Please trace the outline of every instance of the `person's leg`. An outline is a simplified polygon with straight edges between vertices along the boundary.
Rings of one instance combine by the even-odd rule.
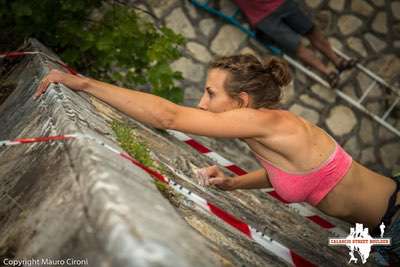
[[[306,48],[302,42],[300,42],[297,49],[296,54],[300,60],[314,68],[325,75],[329,75],[333,70],[331,69],[321,62],[321,60],[315,56],[314,52],[307,48],[307,46]]]
[[[327,57],[333,62],[335,66],[340,66],[341,60],[342,60],[332,49],[331,45],[321,31],[315,26],[309,31],[309,32],[305,34],[305,38],[306,36],[310,41],[313,47],[314,47],[322,53]]]
[[[355,59],[351,59],[347,60],[343,58],[338,56],[333,50],[329,42],[325,36],[323,34],[317,27],[313,27],[310,31],[305,34],[304,36],[308,38],[313,46],[321,52],[333,62],[336,67],[340,72],[353,67],[357,64],[357,60]]]
[[[291,1],[287,1],[286,3],[285,9],[281,16],[282,23],[291,29],[295,34],[302,36],[306,36],[306,34],[312,31],[315,26],[314,25],[310,17],[301,10],[295,2]],[[324,64],[315,54],[313,51],[305,47],[303,43],[299,42],[295,48],[295,53],[301,61],[314,68],[323,74],[328,81],[331,87],[335,87],[339,81],[338,73],[333,69]]]
[[[301,62],[312,67],[320,72],[324,75],[331,87],[336,87],[339,81],[338,73],[324,64],[322,62],[319,58],[315,56],[314,52],[307,48],[305,46],[301,41],[301,36],[294,32],[289,28],[282,23],[284,25],[278,26],[279,30],[274,33],[271,33],[275,27],[273,27],[270,23],[269,28],[261,27],[265,25],[258,25],[258,28],[256,30],[258,40],[264,43],[271,43],[271,41],[275,44],[281,48],[286,52],[299,58]]]
[[[283,19],[288,26],[298,33],[305,37],[309,39],[313,47],[315,48],[323,54],[335,65],[339,72],[340,72],[353,67],[357,64],[357,59],[351,59],[347,60],[337,55],[333,50],[328,40],[318,28],[312,21],[310,17],[305,14],[293,1],[290,10]]]
[[[322,62],[319,58],[315,56],[314,52],[307,48],[306,48],[302,42],[300,42],[297,48],[296,53],[297,57],[304,63],[308,65],[309,65],[323,74],[324,74],[326,79],[331,87],[334,88],[338,85],[339,81],[339,76],[337,72],[333,69],[329,67],[322,63]]]
[[[269,16],[260,21],[256,26],[257,37],[266,40],[271,40],[281,48],[288,54],[297,56],[302,62],[307,64],[321,72],[322,74],[327,75],[333,72],[326,65],[322,63],[320,59],[316,57],[313,52],[302,44],[300,32],[309,31],[312,27],[312,21],[302,21],[295,30],[287,24],[286,18],[296,17],[292,15],[293,11],[293,6],[296,7],[291,1],[287,1],[276,11]],[[290,23],[294,23],[293,18]]]

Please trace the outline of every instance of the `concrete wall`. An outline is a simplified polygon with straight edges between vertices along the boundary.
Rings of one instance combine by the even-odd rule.
[[[3,258],[33,259],[87,259],[91,266],[216,266],[217,261],[206,245],[205,239],[192,230],[160,193],[147,173],[92,141],[79,139],[73,141],[42,143],[0,148],[0,258],[3,265]],[[14,139],[18,137],[28,137],[73,134],[88,134],[114,147],[118,148],[109,125],[97,112],[86,95],[79,95],[62,86],[51,86],[45,96],[34,103],[32,96],[39,81],[51,68],[58,67],[40,55],[21,58],[8,63],[9,71],[1,77],[1,85],[12,85],[15,89],[0,107],[0,139]],[[29,51],[38,50],[52,54],[36,41],[24,48]]]

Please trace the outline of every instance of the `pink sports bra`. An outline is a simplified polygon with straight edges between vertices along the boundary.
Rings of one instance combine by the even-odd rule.
[[[307,202],[314,206],[315,206],[327,195],[346,174],[350,168],[352,163],[352,157],[335,141],[336,146],[334,151],[327,160],[318,167],[308,172],[289,172],[281,169],[274,165],[270,162],[253,151],[256,157],[265,169],[268,174],[271,183],[278,195],[288,202]]]

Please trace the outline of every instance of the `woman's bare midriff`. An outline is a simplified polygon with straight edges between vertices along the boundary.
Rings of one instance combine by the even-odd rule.
[[[391,179],[374,172],[364,167],[355,161],[353,161],[351,168],[343,178],[321,201],[316,207],[328,215],[339,218],[349,222],[358,223],[362,223],[371,229],[379,224],[388,206],[389,199],[396,187],[395,182]]]

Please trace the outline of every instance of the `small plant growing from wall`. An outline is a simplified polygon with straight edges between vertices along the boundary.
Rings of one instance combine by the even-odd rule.
[[[146,166],[161,173],[165,175],[168,171],[166,170],[164,166],[157,163],[151,158],[150,151],[147,146],[145,142],[141,141],[135,134],[132,129],[129,125],[118,121],[113,121],[111,124],[112,130],[113,130],[122,149],[137,160]],[[170,188],[168,184],[155,180],[155,184],[160,192],[175,206],[179,206],[180,201],[174,190]]]

